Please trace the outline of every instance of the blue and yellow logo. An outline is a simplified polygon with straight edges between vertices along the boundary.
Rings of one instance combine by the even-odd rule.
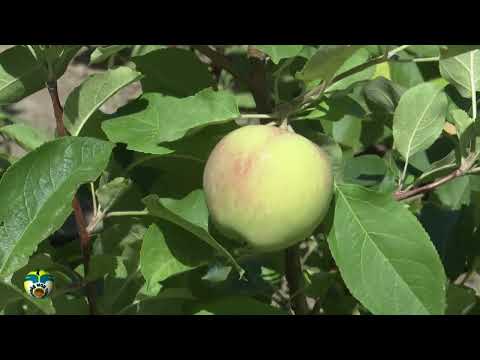
[[[37,270],[29,272],[25,277],[24,280],[24,288],[27,293],[31,296],[35,298],[40,299],[47,297],[53,290],[54,280],[53,276],[47,272],[43,270]]]

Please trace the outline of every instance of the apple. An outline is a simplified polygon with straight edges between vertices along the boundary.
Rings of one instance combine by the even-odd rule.
[[[211,152],[204,169],[203,182],[207,206],[214,226],[226,237],[240,241],[255,252],[270,252],[287,248],[307,238],[322,221],[328,210],[333,192],[333,175],[328,155],[319,147],[304,137],[288,130],[274,126],[258,125],[248,125],[235,130],[224,137]]]

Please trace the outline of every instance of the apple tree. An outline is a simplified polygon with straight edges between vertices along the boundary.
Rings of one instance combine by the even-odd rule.
[[[0,155],[0,307],[1,314],[230,315],[286,315],[479,314],[480,174],[477,113],[477,95],[480,85],[480,47],[471,45],[16,45],[0,53],[0,132],[3,142],[22,147],[16,155],[6,148]],[[51,135],[11,111],[11,106],[38,92],[48,93],[56,130]],[[52,292],[42,300],[30,296],[22,287],[25,275],[36,268],[49,272],[56,281]],[[78,56],[88,57],[88,65],[97,69],[69,93],[60,97],[63,77]],[[104,105],[135,84],[141,88],[139,95],[110,112],[104,111]]]

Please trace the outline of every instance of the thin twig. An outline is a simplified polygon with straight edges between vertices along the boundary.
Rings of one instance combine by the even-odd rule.
[[[465,172],[459,169],[457,169],[451,173],[433,182],[420,187],[416,188],[406,191],[398,191],[394,193],[395,199],[400,201],[406,199],[410,198],[416,195],[425,193],[435,189],[440,186],[452,180],[465,174]]]
[[[149,214],[148,210],[144,209],[146,210],[138,211],[125,211],[111,212],[106,214],[105,217],[106,218],[112,217],[129,216],[145,216]]]
[[[83,259],[85,277],[88,274],[90,258],[90,236],[86,228],[86,223],[84,215],[77,197],[75,196],[72,202],[72,205],[79,234]],[[50,79],[47,84],[47,88],[52,102],[57,128],[56,127],[57,133],[60,137],[68,136],[63,120],[63,110],[58,94],[57,81]],[[87,286],[87,297],[89,305],[90,314],[96,314],[96,300],[95,287],[91,284]]]

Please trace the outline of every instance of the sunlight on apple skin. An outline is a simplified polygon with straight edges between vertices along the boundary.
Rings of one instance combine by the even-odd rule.
[[[245,242],[255,251],[266,252],[281,250],[293,245],[311,235],[313,231],[321,222],[327,213],[333,193],[333,177],[330,162],[326,153],[307,139],[299,135],[274,126],[252,125],[243,127],[232,132],[219,142],[210,155],[205,168],[203,182],[207,205],[213,222],[219,231],[229,238]]]

